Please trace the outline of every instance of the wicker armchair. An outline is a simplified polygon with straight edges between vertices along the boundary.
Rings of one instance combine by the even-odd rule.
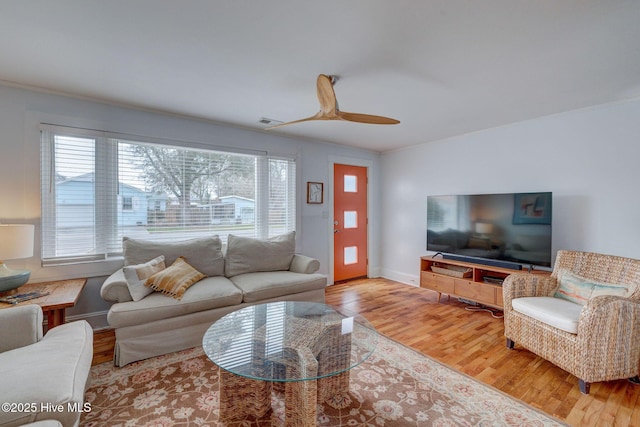
[[[505,334],[508,348],[513,348],[516,343],[574,375],[578,378],[581,392],[588,395],[590,383],[627,378],[637,384],[640,360],[640,260],[585,252],[559,251],[551,276],[512,273],[503,284]],[[576,333],[570,333],[518,311],[513,308],[514,299],[528,297],[553,297],[559,285],[558,275],[564,270],[597,283],[621,285],[627,289],[627,296],[596,296],[588,299],[582,308],[578,307],[575,313],[577,324]],[[527,299],[519,301],[549,302],[553,303],[557,298],[542,300]]]

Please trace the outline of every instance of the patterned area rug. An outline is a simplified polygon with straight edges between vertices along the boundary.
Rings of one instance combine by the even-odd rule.
[[[343,399],[318,405],[318,425],[327,426],[558,426],[565,424],[501,392],[381,335],[377,349],[367,361],[351,370],[350,393]],[[93,367],[91,373],[91,386],[85,395],[93,410],[82,415],[81,425],[86,427],[105,426],[222,426],[218,419],[218,369],[203,353],[201,347],[188,350],[154,358],[117,368],[108,363]],[[272,399],[272,413],[263,419],[247,418],[223,425],[238,426],[257,426],[284,425],[284,403],[281,394],[274,392]]]

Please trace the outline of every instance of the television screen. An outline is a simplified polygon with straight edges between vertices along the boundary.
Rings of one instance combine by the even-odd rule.
[[[471,262],[480,262],[484,260],[492,260],[523,265],[551,267],[552,258],[551,248],[552,234],[552,192],[542,192],[540,193],[522,193],[467,195],[427,196],[427,250],[465,257],[469,257]]]

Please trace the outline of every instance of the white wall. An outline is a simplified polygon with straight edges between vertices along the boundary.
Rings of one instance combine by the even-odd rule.
[[[419,257],[426,254],[426,195],[553,191],[553,252],[562,249],[591,251],[640,259],[640,100],[598,106],[514,124],[383,154],[381,167],[382,217],[382,276],[412,284],[419,284]]]
[[[600,106],[520,123],[382,154],[326,143],[279,137],[272,134],[218,125],[208,122],[160,114],[0,85],[0,221],[40,224],[39,172],[39,122],[217,145],[224,145],[298,156],[299,193],[298,251],[321,259],[321,272],[329,273],[332,237],[331,174],[333,162],[367,165],[370,169],[370,273],[413,284],[418,284],[419,256],[426,254],[426,195],[433,194],[554,191],[553,249],[586,250],[640,258],[640,200],[637,196],[640,179],[640,100]],[[57,268],[41,268],[38,255],[30,259],[11,261],[11,267],[31,269],[34,281],[73,277],[93,276],[71,316],[85,316],[96,311],[101,317],[109,306],[101,300],[98,291],[104,276],[118,267],[118,262]],[[325,182],[325,205],[310,205],[303,202],[307,180]]]
[[[377,183],[379,174],[379,153],[327,143],[282,137],[266,132],[224,126],[210,122],[156,113],[7,86],[0,86],[0,222],[35,223],[38,236],[40,217],[40,144],[39,123],[45,123],[205,144],[265,151],[273,154],[294,155],[297,159],[298,181],[298,206],[297,251],[320,259],[322,273],[330,273],[332,231],[332,216],[329,184],[332,180],[331,167],[336,158],[360,164],[365,161],[370,167],[371,182]],[[121,260],[61,267],[40,267],[39,240],[36,237],[36,256],[30,259],[10,261],[12,268],[24,268],[32,270],[32,282],[75,277],[92,277],[75,309],[70,310],[71,315],[82,316],[97,312],[102,318],[108,306],[99,296],[99,288],[105,276],[114,271],[122,264]],[[306,205],[306,181],[324,182],[326,192],[324,205]],[[379,219],[374,215],[370,220],[370,244],[374,249],[370,255],[372,270],[379,271]],[[378,192],[371,192],[373,206],[380,206]]]

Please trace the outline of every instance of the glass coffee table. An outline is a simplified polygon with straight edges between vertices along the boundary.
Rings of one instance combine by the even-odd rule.
[[[316,426],[316,404],[349,392],[349,370],[366,360],[372,354],[377,344],[377,332],[365,318],[357,314],[340,312],[325,304],[304,302],[275,302],[246,307],[222,317],[209,328],[203,338],[203,348],[210,360],[220,368],[220,420],[224,421],[248,415],[262,418],[270,411],[272,389],[284,390],[285,410],[285,422],[287,426]]]

